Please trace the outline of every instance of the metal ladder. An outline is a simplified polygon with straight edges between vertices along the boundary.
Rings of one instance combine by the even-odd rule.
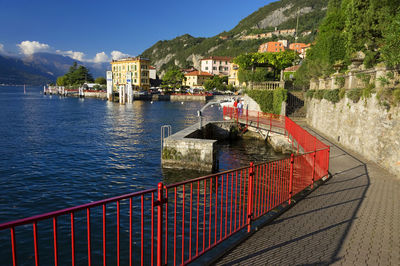
[[[170,136],[171,135],[171,131],[172,131],[171,125],[163,125],[161,128],[161,154],[162,156],[162,152],[164,143],[164,139]]]

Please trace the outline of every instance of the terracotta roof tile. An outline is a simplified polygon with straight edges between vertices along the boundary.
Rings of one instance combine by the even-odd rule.
[[[211,56],[209,57],[208,57],[201,59],[202,61],[205,60],[212,60],[227,61],[231,61],[234,59],[231,57],[215,56]]]
[[[213,76],[213,75],[207,72],[195,71],[191,71],[193,72],[186,73],[185,76],[211,76],[209,77]]]
[[[284,69],[285,72],[293,72],[297,71],[300,67],[300,65],[294,65],[296,66],[292,66]]]

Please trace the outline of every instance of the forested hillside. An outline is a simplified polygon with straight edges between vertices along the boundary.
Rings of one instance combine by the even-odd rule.
[[[162,73],[172,65],[177,65],[183,68],[190,66],[199,67],[199,60],[206,56],[230,56],[234,57],[242,53],[249,52],[256,52],[259,46],[263,43],[283,38],[293,42],[294,36],[274,36],[268,39],[245,40],[241,40],[240,37],[248,35],[270,32],[276,29],[296,29],[297,17],[299,18],[299,25],[298,29],[299,37],[298,42],[312,42],[315,38],[318,27],[325,16],[328,0],[282,0],[267,5],[245,18],[234,28],[227,32],[223,32],[216,36],[208,38],[197,38],[187,34],[171,40],[160,41],[142,53],[141,56],[149,58],[154,66]],[[303,36],[302,32],[311,31],[310,34]]]
[[[381,63],[391,67],[400,65],[400,55],[399,51],[400,43],[400,0],[372,0],[368,1],[360,0],[330,0],[329,3],[327,14],[320,27],[319,35],[317,36],[316,43],[307,53],[307,57],[302,66],[297,73],[296,81],[298,85],[306,88],[311,78],[316,78],[331,75],[334,71],[334,65],[338,65],[342,66],[342,71],[346,71],[352,60],[361,60],[366,69]]]

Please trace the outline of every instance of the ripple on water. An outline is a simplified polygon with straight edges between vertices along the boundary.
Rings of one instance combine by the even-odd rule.
[[[29,88],[28,98],[19,87],[0,87],[0,189],[0,223],[90,202],[154,187],[160,181],[172,183],[204,175],[195,171],[178,171],[162,169],[160,165],[160,127],[167,124],[172,126],[173,133],[197,122],[197,110],[201,109],[204,103],[195,102],[182,104],[170,102],[158,102],[154,104],[136,101],[131,105],[120,106],[119,104],[93,99],[85,99],[52,97],[41,95],[41,88]],[[277,158],[263,142],[243,143],[223,143],[219,152],[220,168],[227,169],[247,165],[250,161],[259,159],[260,153],[265,155],[261,159]],[[215,120],[221,119],[221,111],[215,109],[204,112]]]

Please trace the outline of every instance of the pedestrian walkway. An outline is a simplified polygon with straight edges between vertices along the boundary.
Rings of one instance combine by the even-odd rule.
[[[303,127],[331,146],[330,161],[330,172],[333,177],[271,223],[258,231],[217,262],[218,265],[309,265],[313,264],[326,265],[400,265],[400,178],[395,177],[372,162],[368,162],[362,158],[329,141],[308,127]]]

